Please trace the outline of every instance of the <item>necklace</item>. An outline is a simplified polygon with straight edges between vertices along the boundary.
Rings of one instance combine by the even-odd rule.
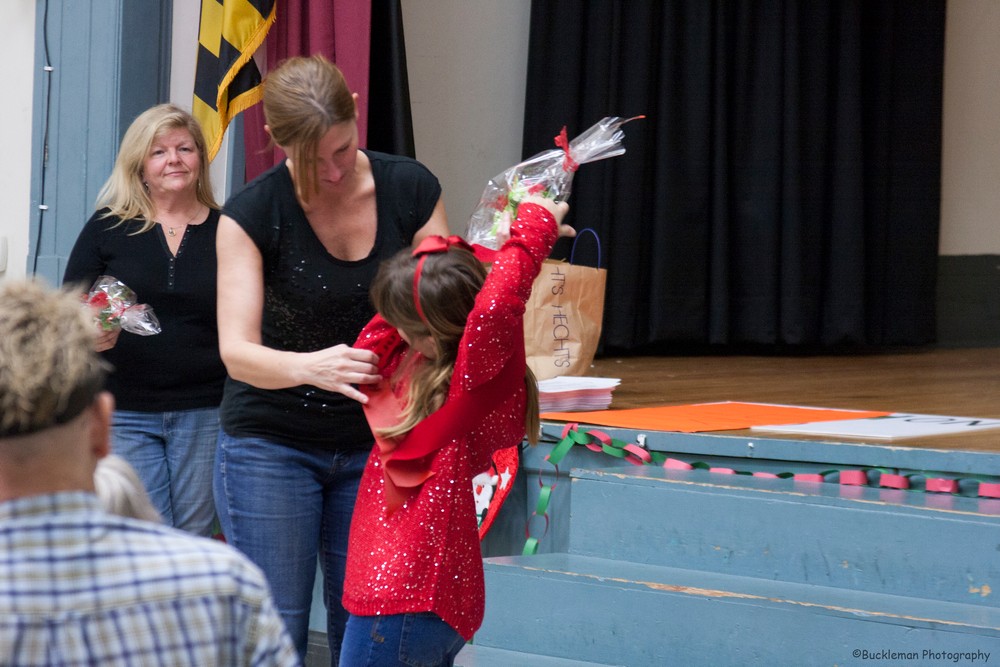
[[[181,225],[169,226],[162,222],[158,222],[161,226],[166,228],[168,237],[176,237],[176,229],[184,229],[199,216],[201,208],[199,205],[198,210],[191,218]]]

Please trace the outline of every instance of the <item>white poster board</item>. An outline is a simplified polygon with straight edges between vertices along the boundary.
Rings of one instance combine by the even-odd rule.
[[[769,425],[753,426],[751,430],[768,432],[855,438],[897,439],[956,434],[966,432],[1000,428],[1000,420],[953,416],[901,413],[894,413],[887,416],[852,420],[817,422],[787,425]]]

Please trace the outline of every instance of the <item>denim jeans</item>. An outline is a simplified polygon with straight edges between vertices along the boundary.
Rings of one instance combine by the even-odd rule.
[[[361,476],[371,451],[342,452],[297,448],[259,438],[236,437],[220,432],[214,486],[216,503],[227,542],[246,554],[266,575],[277,607],[301,657],[305,660],[312,595],[318,558],[323,572],[328,634],[332,665],[338,664],[340,643],[348,615],[341,603],[351,518]]]
[[[111,436],[113,452],[123,457],[135,468],[147,491],[154,506],[167,524],[198,535],[208,536],[212,534],[216,515],[212,490],[213,468],[219,423],[218,407],[167,412],[115,411]]]
[[[453,665],[454,658],[465,644],[463,637],[435,614],[428,612],[379,616],[349,616],[341,650],[340,667],[444,667]]]

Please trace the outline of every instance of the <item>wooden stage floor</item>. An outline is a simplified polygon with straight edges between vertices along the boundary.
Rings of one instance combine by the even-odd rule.
[[[726,401],[757,402],[805,406],[1000,419],[1000,348],[964,348],[960,349],[925,349],[854,355],[816,356],[710,356],[606,357],[595,360],[591,375],[621,378],[622,384],[614,391],[611,409]],[[1000,428],[956,435],[892,440],[892,446],[1000,453]],[[741,434],[747,431],[731,431],[726,434]],[[794,439],[809,439],[798,434]]]

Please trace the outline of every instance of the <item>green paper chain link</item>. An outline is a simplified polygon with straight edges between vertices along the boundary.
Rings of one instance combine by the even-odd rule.
[[[627,448],[639,448],[639,445],[612,438],[599,431],[582,431],[573,423],[564,428],[563,436],[544,459],[554,466],[556,480],[550,484],[543,482],[541,468],[538,477],[540,490],[534,511],[528,518],[525,528],[526,541],[521,555],[536,555],[541,540],[548,532],[550,520],[548,513],[553,491],[560,476],[559,464],[574,446],[584,446],[594,451],[600,451],[617,459],[627,459],[635,463],[634,455],[629,459],[630,453]],[[970,477],[955,478],[959,490],[950,495],[977,497],[978,493],[972,491],[970,487],[975,483],[992,482],[988,476],[975,475]],[[649,458],[636,465],[662,465],[668,458],[665,453],[645,450]],[[860,467],[849,470],[862,470],[866,473],[875,472],[882,474],[899,474],[898,469],[886,467]],[[545,526],[541,535],[534,536],[531,529],[532,519],[543,517]],[[932,471],[905,473],[907,479],[938,477]],[[689,464],[693,469],[710,470],[713,466],[705,462],[696,461]],[[816,473],[824,478],[828,476],[841,473],[841,469],[831,469]],[[793,472],[778,472],[774,476],[784,479],[795,477]],[[734,475],[754,476],[752,471],[739,471],[734,469]],[[907,491],[928,492],[922,489],[915,489],[911,487]]]

